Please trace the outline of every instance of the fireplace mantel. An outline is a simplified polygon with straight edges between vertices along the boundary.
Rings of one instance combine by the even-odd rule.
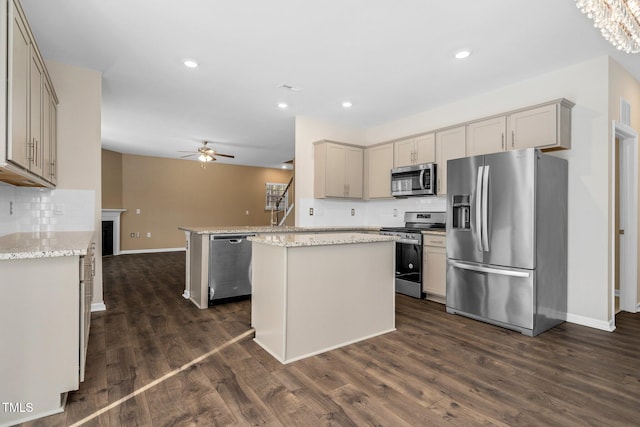
[[[113,221],[113,255],[120,255],[120,219],[121,213],[126,211],[126,209],[102,209],[102,221]]]

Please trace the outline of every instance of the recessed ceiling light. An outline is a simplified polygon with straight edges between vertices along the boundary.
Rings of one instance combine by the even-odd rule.
[[[348,108],[352,107],[352,102],[348,101],[344,101],[343,103],[342,101],[342,107],[344,108]]]
[[[471,53],[472,52],[468,49],[460,49],[462,50],[458,50],[455,54],[455,58],[458,59],[464,59],[469,57]]]
[[[278,108],[283,109],[284,109],[288,108],[288,104],[287,104],[284,102],[280,102],[277,104]]]
[[[183,63],[184,65],[189,68],[197,68],[199,64],[198,63],[198,62],[192,59],[187,59],[183,61]]]

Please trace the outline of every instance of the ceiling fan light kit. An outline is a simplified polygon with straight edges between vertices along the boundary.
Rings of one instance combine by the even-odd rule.
[[[200,162],[205,163],[216,161],[216,156],[223,157],[231,158],[235,158],[235,155],[224,154],[216,151],[208,146],[209,141],[203,141],[202,144],[204,144],[194,152],[188,152],[191,153],[181,157],[182,158],[186,158],[196,156]]]
[[[640,0],[576,0],[576,6],[594,22],[594,26],[599,28],[604,38],[618,49],[626,53],[636,53],[640,52]]]

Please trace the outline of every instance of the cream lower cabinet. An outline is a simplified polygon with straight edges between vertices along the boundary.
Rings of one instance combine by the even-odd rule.
[[[323,140],[315,143],[314,150],[315,157],[314,162],[314,198],[363,198],[363,181],[364,151],[362,147]]]
[[[448,129],[436,133],[436,145],[435,149],[436,155],[437,170],[436,174],[437,178],[437,195],[445,195],[447,191],[447,161],[453,159],[465,157],[466,153],[466,125]]]
[[[394,148],[393,157],[394,167],[399,167],[425,163],[430,163],[435,162],[435,135],[430,133],[425,135],[409,138],[394,142]]]
[[[426,299],[432,299],[439,302],[444,303],[446,295],[446,237],[442,235],[434,235],[424,234],[423,239],[423,291],[426,295]]]
[[[391,185],[390,172],[393,167],[394,151],[394,143],[387,144],[366,148],[364,152],[365,164],[364,169],[365,183],[364,181],[365,199],[386,198],[391,198]]]
[[[10,425],[63,411],[65,393],[79,388],[79,383],[83,380],[90,323],[91,296],[93,271],[93,256],[91,248],[86,256],[64,256],[0,261],[0,312],[6,321],[0,326],[3,341],[0,347],[0,394],[3,402],[8,402],[14,407],[0,411],[0,425]]]

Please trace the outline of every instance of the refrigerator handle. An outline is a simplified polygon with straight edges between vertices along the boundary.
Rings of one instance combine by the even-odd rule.
[[[482,178],[483,174],[484,166],[479,166],[478,169],[475,198],[475,217],[476,230],[475,237],[478,251],[483,251],[482,240]]]
[[[479,265],[469,264],[461,262],[449,260],[449,264],[454,267],[466,270],[474,271],[482,273],[498,274],[499,275],[515,277],[526,278],[530,277],[530,273],[528,272],[509,270],[490,267]]]
[[[488,211],[489,205],[488,201],[489,187],[489,179],[490,165],[485,165],[483,175],[482,209],[482,245],[485,251],[489,251],[489,241],[488,218]]]

